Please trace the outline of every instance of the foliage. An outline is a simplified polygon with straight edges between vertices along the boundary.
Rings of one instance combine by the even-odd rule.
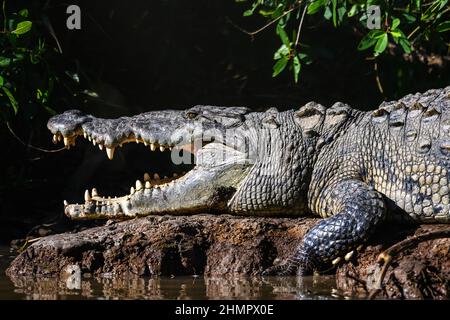
[[[300,40],[300,35],[303,25],[303,16],[315,16],[315,24],[328,20],[336,28],[343,26],[351,26],[359,36],[360,40],[359,44],[355,46],[357,50],[367,52],[373,59],[386,53],[388,47],[398,48],[407,55],[416,48],[433,40],[448,50],[450,43],[444,41],[450,30],[450,21],[448,0],[420,0],[398,1],[375,0],[252,0],[250,9],[246,10],[242,15],[250,16],[256,13],[270,21],[268,26],[276,22],[276,33],[281,41],[281,45],[274,55],[273,78],[287,68],[293,72],[295,82],[297,83],[302,64],[309,64],[313,58],[308,51],[308,45]],[[371,6],[378,6],[380,24],[378,29],[373,29],[369,20],[373,18]],[[247,2],[247,0],[235,0],[239,2]]]
[[[43,25],[42,21],[33,19],[33,11],[25,7],[18,10],[7,8],[11,4],[4,0],[2,3],[0,24],[0,106],[0,117],[2,121],[9,122],[19,116],[24,120],[30,123],[39,115],[50,115],[56,113],[52,104],[52,96],[56,84],[61,77],[55,67],[55,56],[61,56],[56,48],[48,44],[48,33],[40,30],[36,25]]]

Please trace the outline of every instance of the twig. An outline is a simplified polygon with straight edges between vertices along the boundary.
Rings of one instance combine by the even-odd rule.
[[[307,9],[309,5],[310,4],[306,3],[304,8],[301,19],[299,23],[296,39],[294,47],[296,48],[299,42],[300,36],[301,31],[303,22]]]
[[[3,32],[5,32],[6,34],[7,24],[6,7],[6,0],[3,0],[2,8],[3,12],[4,20]]]
[[[381,94],[385,97],[384,91],[382,86],[381,81],[379,76],[378,67],[377,61],[375,59],[374,63],[375,79],[376,77],[377,86]]]
[[[450,237],[450,229],[446,230],[442,230],[429,232],[406,239],[390,247],[379,255],[378,262],[383,262],[383,266],[379,276],[376,284],[376,288],[370,294],[368,298],[371,300],[375,298],[378,293],[382,291],[382,285],[388,268],[392,262],[395,255],[399,253],[404,250],[419,244],[420,242],[441,238],[446,238]]]
[[[26,143],[16,135],[14,131],[12,129],[9,122],[6,122],[7,127],[12,135],[22,144],[27,147],[38,151],[49,153],[53,153],[62,151],[66,149],[66,147],[60,148],[61,149],[51,150],[43,149]]]
[[[417,26],[407,37],[408,41],[414,34],[415,33],[420,29],[420,26]]]
[[[232,20],[227,17],[228,22],[242,32],[247,34],[252,37],[257,34],[264,30],[285,16],[299,7],[301,7],[300,6],[302,2],[300,2],[300,3],[282,14],[278,17],[272,20],[268,23],[260,28],[252,32],[246,30],[235,24]]]
[[[58,39],[51,23],[47,15],[42,15],[42,20],[44,24],[47,28],[51,36],[52,36],[56,43],[60,54],[64,53],[63,52],[62,48]]]
[[[368,291],[367,288],[367,282],[349,273],[348,269],[346,272],[346,277],[347,277],[355,281],[363,286],[363,287],[366,292]]]

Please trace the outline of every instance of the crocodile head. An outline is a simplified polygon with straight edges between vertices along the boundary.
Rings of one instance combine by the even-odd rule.
[[[190,214],[202,212],[224,210],[235,213],[249,212],[267,214],[290,213],[289,210],[298,212],[306,204],[306,176],[310,174],[308,164],[312,153],[308,138],[303,140],[301,130],[297,130],[293,113],[273,110],[263,113],[249,113],[248,108],[236,107],[197,106],[184,111],[172,110],[147,112],[136,116],[113,119],[100,119],[77,110],[71,110],[50,119],[48,123],[54,142],[63,141],[67,149],[75,145],[77,138],[83,137],[106,152],[107,157],[112,160],[116,149],[128,143],[140,143],[146,145],[149,152],[170,152],[170,161],[176,165],[186,164],[193,160],[192,169],[186,173],[163,179],[143,173],[144,180],[138,179],[130,189],[130,193],[119,197],[101,197],[96,189],[86,190],[83,204],[65,204],[65,215],[75,219],[100,218],[122,218],[153,214]]]

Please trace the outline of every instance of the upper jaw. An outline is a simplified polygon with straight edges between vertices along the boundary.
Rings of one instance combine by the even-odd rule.
[[[77,137],[82,136],[92,142],[94,146],[98,146],[102,151],[104,148],[109,159],[113,158],[115,149],[128,142],[141,143],[147,146],[153,151],[157,149],[164,151],[182,143],[184,138],[192,131],[195,124],[190,119],[184,119],[182,111],[172,111],[150,112],[131,117],[123,117],[115,119],[102,119],[87,115],[78,110],[69,110],[62,114],[52,117],[48,122],[47,127],[53,134],[53,142],[63,141],[65,146],[68,148],[75,145]]]

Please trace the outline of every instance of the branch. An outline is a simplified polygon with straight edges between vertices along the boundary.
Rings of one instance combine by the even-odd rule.
[[[390,247],[379,255],[378,262],[383,262],[383,266],[381,270],[380,274],[377,280],[376,287],[370,294],[368,299],[373,300],[380,291],[381,293],[384,278],[385,278],[388,268],[391,264],[395,255],[396,255],[402,251],[417,245],[422,242],[435,239],[444,238],[450,238],[450,229],[446,230],[442,230],[429,232],[412,237],[399,242],[396,244]]]
[[[300,22],[298,28],[296,39],[294,47],[296,48],[299,42],[300,36],[301,31],[303,22],[307,9],[309,5],[310,4],[306,4],[304,8]]]
[[[268,23],[260,28],[252,32],[250,32],[246,30],[235,24],[232,20],[227,17],[228,22],[242,32],[252,37],[257,34],[264,30],[282,18],[288,14],[301,6],[302,2],[301,0],[299,3],[299,4],[290,9],[289,10],[284,12],[283,14],[276,18],[272,20]]]
[[[6,122],[7,127],[12,135],[22,144],[27,147],[35,150],[47,153],[53,153],[62,151],[63,150],[67,148],[65,147],[54,150],[50,150],[44,149],[27,144],[21,139],[20,139],[12,129],[9,122]]]

